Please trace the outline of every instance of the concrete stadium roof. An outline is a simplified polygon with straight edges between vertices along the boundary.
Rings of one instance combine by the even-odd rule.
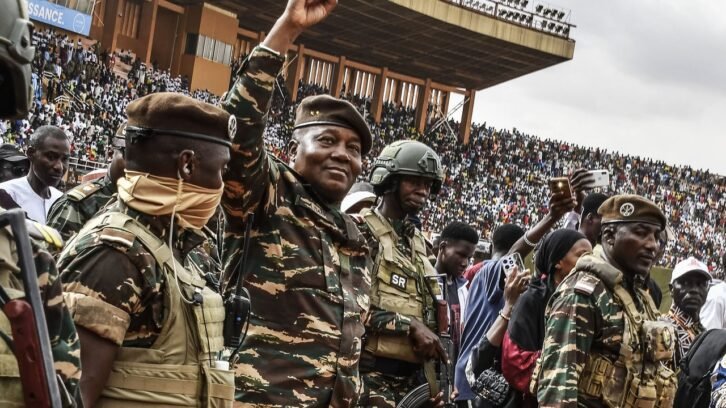
[[[304,33],[299,41],[309,48],[375,66],[386,67],[391,71],[466,89],[483,89],[571,59],[574,53],[575,42],[571,39],[563,38],[475,11],[441,0],[343,0],[331,17]],[[256,31],[267,31],[285,7],[286,0],[207,0],[207,2],[237,13],[241,27]],[[197,4],[200,0],[174,0],[180,4]]]

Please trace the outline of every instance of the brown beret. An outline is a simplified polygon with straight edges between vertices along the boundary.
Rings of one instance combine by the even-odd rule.
[[[636,195],[629,195],[617,195],[609,198],[598,208],[598,214],[602,216],[601,224],[616,223],[626,223],[641,222],[653,224],[665,228],[667,221],[665,216],[658,206],[651,201],[643,197]]]
[[[127,141],[131,142],[135,136],[146,137],[156,134],[161,134],[198,139],[227,145],[231,145],[231,140],[236,132],[236,118],[220,108],[212,105],[178,93],[154,93],[131,102],[126,109],[128,120],[126,129]]]
[[[355,131],[361,139],[362,150],[362,154],[368,153],[372,144],[372,138],[369,127],[362,116],[358,111],[350,102],[327,95],[318,95],[305,98],[300,104],[297,109],[294,129],[319,125],[328,125],[344,127]]]

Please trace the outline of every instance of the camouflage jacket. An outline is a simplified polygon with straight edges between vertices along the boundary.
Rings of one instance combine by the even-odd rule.
[[[323,203],[299,175],[266,151],[263,139],[266,112],[269,107],[275,79],[283,64],[283,58],[258,47],[251,54],[240,69],[235,83],[222,102],[222,107],[237,117],[238,126],[225,179],[225,190],[222,203],[227,216],[227,233],[225,239],[225,276],[227,282],[234,282],[240,267],[244,268],[252,305],[249,327],[236,368],[237,401],[256,406],[353,406],[357,398],[360,385],[358,365],[364,328],[363,324],[369,305],[370,282],[368,249],[353,220],[338,210]],[[247,263],[240,266],[244,237],[244,218],[253,215]]]
[[[52,205],[47,218],[47,225],[59,231],[63,239],[67,241],[82,228],[84,224],[106,205],[116,192],[116,186],[106,177],[80,185],[68,191]]]
[[[51,234],[56,233],[37,223],[29,221],[27,226],[31,240],[34,262],[37,274],[41,298],[44,304],[44,309],[56,372],[62,380],[69,394],[79,399],[78,384],[81,375],[80,358],[80,344],[74,323],[70,313],[63,299],[63,294],[61,282],[58,278],[58,270],[55,262],[50,254],[46,249],[56,250],[60,241],[51,239]],[[22,290],[23,286],[21,272],[15,265],[14,242],[9,228],[0,229],[0,264],[13,266],[9,268],[3,267],[4,271],[0,271],[0,284],[5,288]],[[1,347],[5,347],[4,341],[0,338]]]
[[[151,254],[133,235],[123,234],[116,236],[104,235],[104,231],[93,231],[82,236],[77,236],[68,243],[58,262],[66,297],[76,324],[120,346],[127,347],[151,347],[163,328],[164,320],[164,296],[165,284],[164,273]],[[212,270],[219,266],[202,249],[206,238],[195,230],[175,230],[174,250],[177,256],[184,259],[184,267],[205,271]],[[139,221],[153,233],[167,241],[168,228],[160,218],[143,214],[117,202],[101,212],[98,216],[113,211],[125,212]],[[97,317],[105,315],[105,320]]]
[[[538,361],[537,396],[540,407],[604,407],[604,401],[588,398],[578,393],[578,382],[590,354],[597,353],[613,361],[618,360],[625,325],[623,309],[606,286],[594,273],[582,269],[587,266],[603,261],[599,246],[593,254],[583,256],[578,262],[575,270],[562,281],[550,299],[546,313],[545,336],[542,353]],[[635,302],[642,305],[645,300],[639,294],[634,296],[630,290]]]

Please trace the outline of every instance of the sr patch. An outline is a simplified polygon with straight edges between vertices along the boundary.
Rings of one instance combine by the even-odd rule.
[[[403,290],[407,289],[406,288],[408,278],[400,275],[394,274],[391,275],[391,280],[390,284],[393,286]]]

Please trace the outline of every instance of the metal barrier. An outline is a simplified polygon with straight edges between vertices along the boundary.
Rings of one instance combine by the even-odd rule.
[[[107,168],[107,163],[98,162],[94,161],[86,160],[75,157],[70,157],[68,164],[70,168],[74,168],[81,172],[87,172],[99,169]]]

